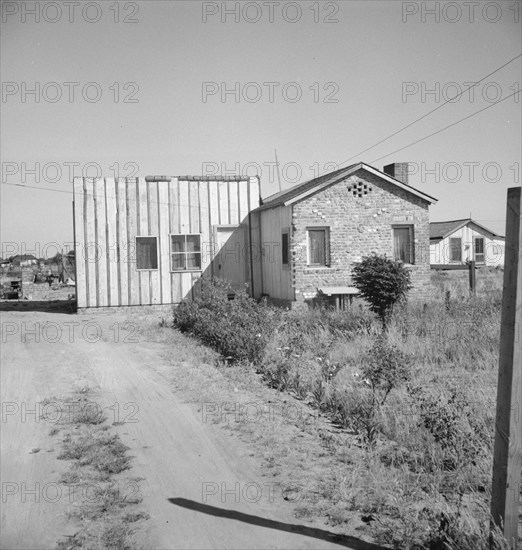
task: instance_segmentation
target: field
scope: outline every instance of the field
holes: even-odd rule
[[[380,324],[362,304],[355,304],[349,313],[314,311],[305,314],[279,313],[246,304],[204,306],[199,313],[192,307],[175,313],[175,325],[219,350],[236,369],[249,369],[260,374],[266,385],[304,402],[333,425],[327,432],[305,424],[300,427],[319,437],[333,462],[322,472],[314,471],[309,480],[306,471],[299,470],[300,479],[307,479],[300,497],[299,517],[326,517],[329,524],[351,531],[354,517],[364,522],[358,530],[379,543],[402,549],[489,549],[488,536],[500,323],[502,270],[479,270],[476,297],[469,297],[467,272],[433,272],[431,281],[440,291],[440,299],[429,303],[408,303],[396,308],[386,340],[379,339]],[[217,331],[214,312],[222,319]],[[507,547],[499,538],[497,548]]]

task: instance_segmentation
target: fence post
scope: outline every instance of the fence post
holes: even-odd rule
[[[522,307],[522,234],[521,211],[521,187],[508,189],[507,204],[505,264],[502,303],[500,346],[496,413],[491,512],[493,521],[498,527],[502,526],[504,535],[513,550],[518,549],[518,522],[522,457],[521,401],[522,397],[522,350],[521,339]]]
[[[446,311],[449,311],[451,308],[451,292],[450,290],[446,290],[445,293],[445,307]]]
[[[476,268],[475,261],[473,260],[469,262],[469,279],[470,293],[474,295],[476,295]]]

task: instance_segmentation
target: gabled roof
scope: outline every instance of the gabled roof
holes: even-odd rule
[[[357,171],[363,169],[387,181],[392,184],[417,196],[425,200],[430,203],[436,203],[436,199],[414,188],[363,162],[359,162],[313,179],[296,185],[290,188],[274,194],[261,201],[262,205],[256,210],[260,210],[282,206],[286,206],[303,199],[314,193],[341,181]]]
[[[450,221],[434,222],[430,222],[430,240],[442,240],[468,224],[472,224],[478,228],[482,232],[491,237],[505,238],[480,224],[474,221],[470,217],[465,219],[455,220]]]

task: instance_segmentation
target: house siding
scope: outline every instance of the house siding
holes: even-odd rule
[[[479,237],[484,238],[484,252],[485,260],[482,265],[491,266],[504,266],[504,253],[505,243],[504,239],[496,238],[487,235],[471,224],[469,224],[455,231],[450,235],[443,239],[430,244],[430,262],[434,265],[449,265],[462,264],[475,259],[474,250],[474,238]],[[462,240],[461,262],[450,260],[450,239],[459,238]]]
[[[244,250],[220,255],[219,262],[228,261],[244,271],[247,283],[251,277],[248,249],[249,213],[259,205],[259,178],[230,178],[219,181],[200,180],[196,177],[173,177],[159,181],[147,181],[143,178],[76,178],[74,182],[74,210],[78,308],[100,308],[120,306],[158,306],[164,304],[175,304],[192,295],[197,280],[202,276],[218,275],[214,261],[220,252],[215,242],[215,230],[221,226],[237,227],[247,235]],[[200,234],[202,269],[192,271],[172,272],[170,262],[170,234]],[[137,270],[135,240],[137,236],[157,237],[158,268],[153,270]]]
[[[413,287],[410,295],[424,299],[430,292],[429,237],[429,225],[428,202],[364,170],[360,170],[345,180],[298,202],[293,205],[292,217],[294,229],[292,237],[292,283],[295,289],[296,301],[303,304],[316,296],[320,286],[350,286],[350,274],[353,264],[372,252],[393,257],[393,225],[413,225],[414,235],[414,265],[408,266],[411,270]],[[328,227],[330,235],[330,267],[311,267],[307,265],[307,230],[314,227]],[[362,197],[355,196],[351,186],[365,183],[372,190]]]

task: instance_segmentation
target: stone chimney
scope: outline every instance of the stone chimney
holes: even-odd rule
[[[383,167],[383,172],[409,186],[408,177],[408,162],[402,163],[395,163],[387,165]]]

